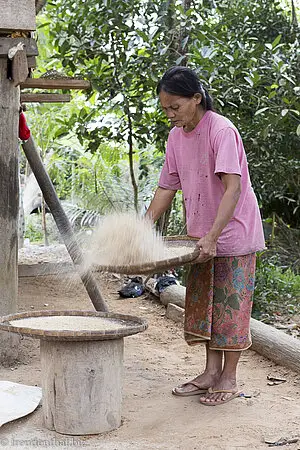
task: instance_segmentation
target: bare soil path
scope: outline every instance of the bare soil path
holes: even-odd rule
[[[300,449],[300,374],[296,374],[271,362],[249,350],[242,355],[239,371],[240,388],[252,398],[238,398],[222,406],[210,407],[200,405],[196,397],[178,398],[171,395],[172,386],[198,375],[204,365],[204,347],[189,348],[182,338],[182,327],[165,318],[165,307],[144,295],[136,299],[120,299],[117,291],[123,282],[112,275],[97,275],[99,285],[111,311],[139,316],[148,319],[149,327],[144,333],[125,338],[124,383],[121,427],[113,432],[95,436],[76,437],[61,435],[44,428],[41,407],[27,417],[5,425],[0,430],[0,448],[18,448],[23,450],[35,448],[81,448],[111,450],[199,450],[268,449],[265,438],[298,437],[298,442],[282,447],[293,450]],[[19,311],[47,309],[93,309],[77,274],[63,274],[57,275],[20,278],[19,287]],[[40,385],[39,341],[24,337],[21,344],[22,352],[20,362],[12,367],[0,367],[0,379],[34,385]],[[280,385],[268,386],[267,375],[284,377],[288,380]]]

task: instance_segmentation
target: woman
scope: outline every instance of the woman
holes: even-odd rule
[[[160,177],[157,190],[146,214],[155,222],[170,205],[177,190],[182,190],[185,203],[188,235],[199,238],[197,245],[201,251],[196,264],[192,264],[187,283],[184,332],[186,341],[191,346],[205,341],[207,358],[204,372],[192,380],[173,389],[173,394],[183,396],[200,394],[200,403],[210,406],[224,404],[239,395],[236,377],[237,367],[241,352],[251,346],[250,321],[254,284],[256,253],[265,247],[261,218],[256,198],[251,186],[246,157],[241,138],[236,128],[229,120],[213,111],[211,98],[195,72],[185,67],[177,66],[166,71],[156,88],[162,108],[173,126],[168,138],[165,162]]]

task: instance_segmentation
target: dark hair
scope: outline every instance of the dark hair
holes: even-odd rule
[[[202,84],[197,74],[192,70],[186,67],[180,66],[174,66],[167,70],[159,82],[157,86],[157,95],[162,91],[175,95],[191,98],[197,93],[200,93],[202,96],[201,104],[204,110],[213,110],[213,102],[212,98],[206,89]]]

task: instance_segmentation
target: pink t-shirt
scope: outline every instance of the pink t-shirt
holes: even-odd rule
[[[248,254],[265,248],[262,224],[258,203],[251,184],[246,156],[242,141],[238,131],[228,119],[212,111],[207,111],[196,127],[191,132],[185,133],[182,128],[174,127],[170,132],[167,145],[166,157],[159,181],[159,187],[174,190],[182,190],[186,209],[187,231],[190,236],[202,237],[210,231],[216,217],[218,208],[225,190],[218,173],[237,174],[241,176],[241,194],[232,218],[222,232],[217,243],[217,256],[236,256]]]

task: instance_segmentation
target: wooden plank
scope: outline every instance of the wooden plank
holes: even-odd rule
[[[21,88],[30,88],[53,89],[79,89],[77,90],[84,89],[90,89],[91,85],[90,81],[85,80],[60,78],[62,79],[37,78],[28,78],[25,82],[21,84]]]
[[[7,57],[9,49],[15,46],[20,42],[24,43],[24,47],[26,51],[26,55],[29,56],[37,56],[38,54],[38,50],[37,45],[35,40],[31,38],[25,39],[27,38],[12,38],[0,37],[0,58],[3,57]]]
[[[15,86],[19,86],[28,76],[29,71],[27,59],[25,50],[18,50],[12,60],[12,77],[14,85]]]
[[[36,94],[32,93],[34,94],[21,94],[20,98],[20,102],[23,103],[61,103],[70,102],[71,100],[71,95],[67,94],[56,94],[46,93]]]
[[[41,263],[31,264],[22,264],[22,263],[18,265],[18,278],[26,277],[49,276],[58,275],[62,273],[71,273],[75,271],[74,263],[70,262],[65,262],[62,264],[46,262]]]
[[[14,31],[32,31],[36,30],[36,19],[35,0],[0,0],[0,9],[1,13],[0,22],[0,32],[7,31],[7,32]]]

